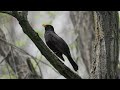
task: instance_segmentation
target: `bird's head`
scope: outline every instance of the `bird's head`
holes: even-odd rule
[[[54,27],[51,25],[47,25],[43,24],[42,26],[44,27],[46,31],[54,31]]]

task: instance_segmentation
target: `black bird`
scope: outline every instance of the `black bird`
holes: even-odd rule
[[[66,56],[73,67],[76,72],[78,70],[78,66],[74,61],[71,56],[69,48],[65,41],[55,33],[54,28],[52,25],[43,25],[45,28],[45,35],[44,33],[46,43],[47,45],[58,57],[64,61],[64,59],[62,55],[64,54]]]

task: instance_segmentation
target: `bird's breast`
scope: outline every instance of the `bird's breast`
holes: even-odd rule
[[[52,36],[51,32],[45,32],[44,38],[45,36],[45,40],[47,43],[50,39],[51,41]]]

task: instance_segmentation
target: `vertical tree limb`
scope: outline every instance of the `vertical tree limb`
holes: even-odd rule
[[[96,79],[115,79],[117,78],[117,74],[118,58],[119,54],[118,37],[118,12],[116,11],[94,11],[95,30],[94,33],[95,31],[95,38],[92,43],[93,50],[92,55],[93,53],[92,58],[93,56],[92,61],[91,77],[89,78]]]
[[[87,73],[90,74],[91,62],[92,61],[91,58],[92,52],[91,54],[92,48],[92,40],[94,36],[93,34],[94,28],[94,23],[93,12],[91,11],[70,11],[70,16],[74,27],[74,31],[78,36],[76,40],[76,44],[77,52],[80,53],[81,58],[83,61],[86,67]]]

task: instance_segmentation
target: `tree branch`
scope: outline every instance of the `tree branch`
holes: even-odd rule
[[[69,79],[81,79],[81,77],[75,73],[60,61],[54,53],[49,50],[49,49],[42,40],[39,36],[38,33],[35,32],[29,23],[27,19],[27,13],[29,12],[25,11],[23,12],[11,11],[0,11],[1,13],[5,13],[11,15],[17,19],[19,23],[22,28],[24,33],[30,38],[39,50],[44,57],[53,65],[56,70],[58,70],[58,72],[66,78]]]
[[[27,58],[27,63],[29,68],[32,73],[33,74],[31,74],[34,79],[37,78],[35,79],[40,79],[43,78],[39,76],[35,70],[35,68],[34,68],[32,63],[30,59],[31,58]]]
[[[15,74],[16,78],[23,79],[24,79],[25,76],[29,74],[30,75],[26,78],[29,79],[35,79],[38,77],[36,76],[32,77],[33,74],[28,67],[28,66],[25,60],[26,60],[26,57],[22,56],[24,55],[21,55],[19,51],[14,49],[12,46],[5,43],[6,41],[5,42],[6,38],[4,33],[0,28],[0,55],[1,53],[2,57],[6,57],[4,58],[7,64],[9,64],[9,65],[13,71],[16,75]],[[4,61],[3,59],[2,61]]]

